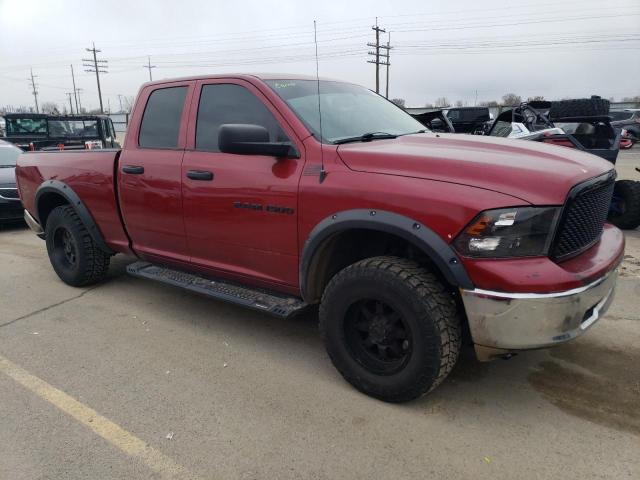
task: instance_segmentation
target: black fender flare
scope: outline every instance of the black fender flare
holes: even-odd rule
[[[95,221],[89,211],[75,191],[69,186],[63,182],[58,180],[47,180],[40,185],[36,191],[34,204],[37,216],[43,230],[47,227],[41,223],[40,216],[40,203],[41,199],[45,194],[54,193],[62,196],[78,215],[96,244],[100,249],[109,254],[116,254],[106,243]]]
[[[439,235],[425,225],[408,217],[388,211],[365,209],[355,209],[338,212],[324,219],[316,225],[310,233],[303,248],[300,264],[300,287],[303,298],[308,298],[309,272],[314,257],[324,242],[337,233],[352,229],[367,229],[381,231],[403,238],[427,254],[450,284],[457,287],[467,289],[474,289],[473,284],[457,254]]]

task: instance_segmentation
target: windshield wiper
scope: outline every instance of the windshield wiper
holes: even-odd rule
[[[365,142],[370,141],[376,139],[390,139],[397,138],[397,135],[391,134],[384,132],[372,132],[370,133],[366,133],[360,136],[350,137],[344,138],[333,141],[334,144],[340,144],[354,142]]]

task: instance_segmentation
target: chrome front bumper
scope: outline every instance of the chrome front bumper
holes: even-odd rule
[[[582,334],[604,314],[612,302],[618,273],[616,269],[587,286],[566,291],[546,294],[497,292],[478,289],[461,291],[472,338],[480,359],[486,360],[490,357],[517,350],[547,347],[570,340]]]

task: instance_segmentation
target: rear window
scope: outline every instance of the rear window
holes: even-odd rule
[[[178,144],[178,136],[187,88],[185,85],[180,87],[173,87],[155,90],[150,96],[146,105],[141,125],[139,136],[139,146],[149,148],[176,148]]]
[[[633,116],[633,112],[632,112],[611,111],[610,110],[609,115],[614,121],[627,120],[632,118]]]
[[[484,122],[490,120],[489,112],[488,109],[477,109],[473,108],[469,109],[463,109],[451,109],[447,112],[447,116],[451,121],[460,122]]]
[[[47,122],[45,118],[10,118],[6,120],[6,126],[7,136],[12,136],[31,135],[36,136],[38,135],[47,136]]]

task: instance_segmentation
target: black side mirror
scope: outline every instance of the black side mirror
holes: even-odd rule
[[[269,142],[269,134],[266,128],[262,126],[250,124],[224,124],[219,127],[218,140],[218,144],[220,152],[226,153],[248,155],[262,155],[273,156],[279,158],[299,158],[299,155],[294,147],[288,142]]]

